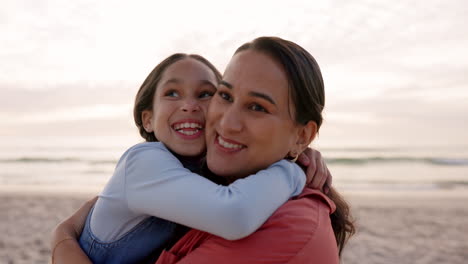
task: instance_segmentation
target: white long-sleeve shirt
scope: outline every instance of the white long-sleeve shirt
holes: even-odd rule
[[[231,240],[239,239],[249,235],[258,229],[271,215],[278,208],[291,197],[300,194],[305,184],[305,175],[302,169],[294,163],[284,160],[275,163],[268,168],[246,178],[237,180],[228,186],[219,185],[183,167],[182,163],[160,142],[146,142],[134,146],[127,150],[120,159],[113,175],[96,202],[91,218],[91,230],[98,239],[109,242],[117,240],[143,220],[150,216],[155,216]]]

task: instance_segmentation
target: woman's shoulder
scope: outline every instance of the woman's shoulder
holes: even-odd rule
[[[326,196],[315,190],[305,189],[303,193],[294,199],[290,200],[283,205],[255,232],[249,236],[240,240],[230,241],[211,235],[200,245],[201,252],[208,253],[214,260],[231,259],[227,263],[307,263],[313,259],[313,263],[338,263],[338,252],[329,214],[334,211],[334,204]],[[187,237],[190,242],[193,237]]]
[[[335,211],[335,204],[325,195],[319,191],[305,188],[303,192],[297,197],[288,201],[279,208],[267,221],[259,230],[252,235],[252,239],[255,240],[255,236],[261,236],[263,241],[268,241],[264,244],[282,254],[287,259],[287,263],[303,263],[312,259],[317,263],[338,263],[337,259],[338,253],[334,234],[329,215]],[[324,261],[315,261],[319,259]]]
[[[328,233],[332,230],[330,218],[330,214],[335,211],[335,205],[328,197],[319,191],[305,188],[303,192],[295,198],[288,201],[275,211],[271,217],[254,233],[243,241],[246,242],[252,241],[256,243],[259,240],[271,245],[278,243],[278,247],[284,247],[285,243],[292,246],[296,245],[298,250],[310,241],[315,236],[322,236],[318,233]],[[331,231],[333,241],[335,240]],[[292,251],[296,250],[291,248]],[[237,240],[240,242],[243,240]]]
[[[335,211],[335,204],[325,195],[319,191],[308,188],[305,188],[303,192],[298,196],[288,201],[279,208],[265,223],[261,228],[273,228],[280,227],[286,229],[291,232],[297,231],[311,235],[315,232],[318,227],[325,226],[323,227],[331,226],[329,220],[329,215]]]

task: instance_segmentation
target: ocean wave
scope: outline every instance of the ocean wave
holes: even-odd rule
[[[376,164],[383,163],[420,163],[433,165],[450,166],[468,166],[468,159],[456,158],[450,158],[416,157],[384,157],[377,156],[373,157],[361,157],[357,158],[349,157],[345,157],[325,158],[326,162],[329,164],[354,165]]]
[[[19,157],[21,158],[5,159],[0,159],[0,163],[85,163],[93,165],[106,164],[116,164],[118,160],[89,160],[72,157],[58,158],[35,157]]]
[[[425,157],[407,157],[403,156],[395,157],[391,157],[371,156],[369,157],[341,157],[325,158],[327,164],[346,165],[361,165],[380,164],[403,163],[417,163],[442,166],[468,166],[468,159],[460,158],[447,158]],[[5,159],[0,159],[0,163],[85,163],[91,165],[99,165],[108,164],[113,165],[117,163],[117,160],[111,159],[103,159],[93,160],[74,157],[55,158],[39,157],[19,157],[21,158]]]

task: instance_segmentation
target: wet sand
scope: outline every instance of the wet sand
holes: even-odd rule
[[[342,262],[348,264],[410,263],[414,264],[443,263],[457,264],[468,263],[468,196],[454,194],[449,192],[442,195],[429,193],[414,195],[402,195],[396,194],[382,195],[377,193],[364,195],[350,193],[344,194],[350,202],[358,224],[358,232],[350,241],[343,253]],[[15,191],[6,192],[3,190],[0,195],[0,263],[50,263],[49,241],[51,232],[55,225],[68,216],[86,200],[92,197],[92,194],[63,192],[59,193],[30,192],[26,193]]]

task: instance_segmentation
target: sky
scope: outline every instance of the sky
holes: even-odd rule
[[[132,116],[133,99],[139,86],[157,63],[174,52],[197,53],[206,57],[222,71],[237,47],[259,36],[272,35],[294,41],[308,50],[318,61],[324,77],[326,92],[325,120],[317,144],[329,146],[396,145],[468,145],[468,16],[468,2],[462,0],[392,1],[388,0],[294,1],[115,1],[3,0],[0,14],[0,140],[6,141],[12,138],[78,137],[137,136]]]

